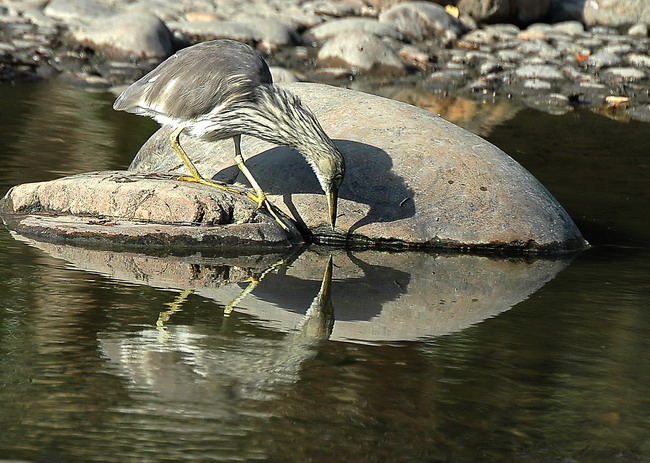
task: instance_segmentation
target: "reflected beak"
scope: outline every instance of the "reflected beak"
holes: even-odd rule
[[[329,213],[331,226],[333,231],[335,230],[335,225],[337,217],[337,205],[338,189],[332,189],[326,193],[327,197]]]

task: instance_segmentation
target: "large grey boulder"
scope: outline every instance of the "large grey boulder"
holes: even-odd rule
[[[83,45],[102,52],[114,57],[165,58],[171,55],[174,51],[172,34],[163,22],[157,17],[148,13],[140,13],[138,14],[120,14],[92,21],[88,24],[74,29],[70,33],[72,38]]]
[[[317,57],[320,64],[326,66],[338,66],[349,69],[355,72],[368,73],[378,73],[384,75],[406,75],[406,68],[400,59],[396,51],[387,43],[373,34],[366,32],[345,32],[328,39],[318,53]]]
[[[370,33],[380,37],[388,37],[396,39],[402,39],[402,34],[389,25],[380,22],[376,19],[372,18],[364,18],[352,17],[332,20],[322,23],[311,28],[302,35],[308,42],[322,42],[341,33],[350,33],[359,32]]]
[[[95,20],[108,17],[113,15],[115,11],[103,3],[98,0],[51,0],[43,10],[44,15],[61,20],[67,23],[75,23]]]
[[[583,20],[588,26],[599,25],[618,27],[619,26],[632,25],[637,23],[650,24],[650,3],[646,0],[590,0],[584,3]]]
[[[338,146],[346,158],[347,172],[340,194],[336,236],[329,230],[325,198],[311,168],[294,149],[276,146],[252,137],[243,136],[242,147],[249,168],[275,205],[326,241],[353,241],[360,243],[398,247],[440,247],[486,249],[502,248],[549,251],[582,249],[586,243],[570,217],[545,188],[525,169],[505,153],[481,138],[427,111],[399,102],[355,91],[317,84],[291,83],[284,86],[298,95],[314,111],[325,130]],[[204,176],[227,182],[246,182],[233,163],[233,141],[208,142],[181,136],[181,142]],[[142,147],[130,169],[136,172],[155,171],[185,173],[185,169],[169,146],[169,130],[161,129]]]
[[[273,50],[293,43],[295,32],[288,22],[272,17],[264,18],[254,16],[235,20],[187,21],[169,22],[168,26],[172,30],[202,41],[224,38],[242,41],[248,43],[259,43],[262,48]]]
[[[412,2],[406,2],[395,5],[383,11],[378,18],[380,22],[391,26],[406,36],[418,41],[430,38],[437,38],[446,41],[454,40],[464,31],[465,27],[458,19],[448,14],[442,6],[422,1],[414,1]]]
[[[491,23],[508,22],[512,22],[525,25],[535,22],[540,22],[544,20],[549,11],[551,0],[460,0],[457,5],[461,11],[469,15],[479,22]]]
[[[629,26],[637,24],[641,27],[650,24],[650,3],[646,0],[551,0],[549,20],[554,21],[577,20],[588,26],[595,26],[600,25],[614,27]]]

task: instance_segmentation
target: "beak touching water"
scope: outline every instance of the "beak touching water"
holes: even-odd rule
[[[338,188],[333,188],[326,193],[327,197],[330,220],[331,225],[333,232],[335,229],[335,225],[337,217],[337,210],[338,192]]]

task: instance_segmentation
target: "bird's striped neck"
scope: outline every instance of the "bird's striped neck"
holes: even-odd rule
[[[291,146],[307,157],[311,155],[316,156],[320,153],[331,153],[333,149],[338,153],[332,141],[326,134],[313,113],[301,101],[297,96],[275,85],[261,85],[255,88],[257,100],[254,110],[248,113],[254,118],[253,122],[256,130],[260,132],[254,135],[275,144]]]

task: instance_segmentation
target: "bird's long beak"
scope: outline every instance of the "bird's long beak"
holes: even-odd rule
[[[329,213],[331,226],[333,231],[335,230],[335,225],[337,217],[337,213],[338,189],[332,189],[326,193],[327,196]]]

